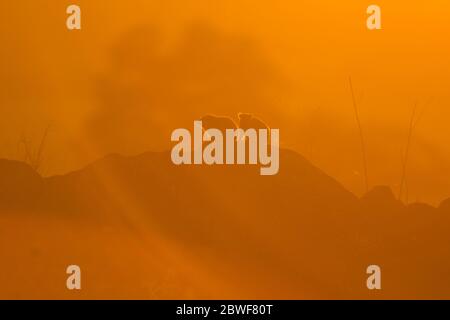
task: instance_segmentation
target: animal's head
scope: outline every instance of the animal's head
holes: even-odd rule
[[[253,118],[253,115],[249,113],[240,113],[239,112],[238,117],[240,121],[245,121],[249,120]]]

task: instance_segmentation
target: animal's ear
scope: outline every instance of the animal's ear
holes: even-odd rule
[[[246,119],[251,118],[252,115],[249,113],[238,113],[238,117],[240,120],[243,119],[248,118]]]

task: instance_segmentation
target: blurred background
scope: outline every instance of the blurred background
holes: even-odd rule
[[[367,151],[369,186],[389,185],[398,193],[412,112],[417,104],[407,165],[405,201],[424,201],[435,205],[450,195],[450,129],[448,125],[450,117],[450,43],[450,6],[448,2],[436,0],[421,3],[408,1],[376,1],[382,10],[382,31],[369,31],[366,27],[368,1],[292,0],[275,1],[255,0],[226,1],[118,0],[75,1],[61,0],[23,0],[0,2],[0,158],[25,160],[27,149],[37,149],[45,139],[39,170],[43,176],[65,173],[79,168],[109,153],[131,155],[170,148],[170,132],[176,128],[192,126],[192,121],[207,113],[236,117],[238,112],[252,112],[273,127],[280,128],[282,146],[297,151],[359,196],[365,191],[358,129],[352,104],[349,76],[352,80]],[[66,27],[66,7],[71,4],[80,4],[82,12],[82,31],[69,31]]]

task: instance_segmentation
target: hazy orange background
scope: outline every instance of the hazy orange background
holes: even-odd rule
[[[450,194],[450,148],[449,143],[450,67],[449,62],[450,6],[447,1],[414,2],[410,1],[375,1],[382,9],[382,31],[368,31],[365,25],[368,1],[198,1],[110,1],[102,0],[90,1],[3,1],[0,8],[0,34],[2,46],[0,53],[0,97],[1,115],[0,156],[15,159],[23,157],[17,145],[21,135],[38,141],[47,125],[52,125],[45,155],[45,175],[66,172],[110,152],[135,154],[147,150],[169,148],[167,134],[181,122],[189,125],[193,117],[208,112],[234,116],[234,110],[255,112],[272,126],[281,128],[283,144],[296,149],[357,194],[363,191],[358,135],[350,98],[348,77],[352,76],[359,102],[362,125],[367,142],[370,185],[383,184],[398,186],[409,119],[415,101],[425,110],[414,133],[408,169],[408,191],[410,199],[437,203]],[[147,69],[123,65],[146,58],[153,53],[163,57],[179,54],[184,43],[195,47],[195,40],[188,40],[186,31],[194,24],[211,31],[219,46],[211,52],[223,56],[212,62],[206,51],[192,52],[192,68],[205,62],[214,65],[224,59],[243,63],[255,56],[255,67],[244,77],[236,70],[225,68],[213,76],[199,72],[195,77],[206,83],[217,82],[219,89],[201,92],[203,83],[199,84],[203,104],[195,109],[195,88],[185,88],[192,99],[166,99],[163,92],[147,93],[164,73],[168,82],[194,70],[176,71],[177,66],[168,72],[156,62]],[[115,133],[98,137],[95,123],[108,123],[106,102],[113,91],[138,96],[136,100],[124,98],[123,108],[131,109],[140,104],[139,111],[111,127]],[[65,27],[65,9],[71,2],[82,6],[82,30],[70,32]],[[154,127],[140,128],[138,113],[154,119]],[[127,83],[142,89],[139,93],[126,91]],[[222,79],[240,74],[233,85]],[[234,45],[238,50],[228,52],[219,48]],[[190,63],[187,55],[179,63]],[[244,51],[242,60],[239,53],[240,48]],[[171,83],[178,89],[181,84]]]
[[[252,112],[276,129],[280,128],[282,146],[298,152],[359,197],[364,191],[359,135],[352,104],[348,78],[352,77],[367,150],[369,186],[388,185],[398,194],[410,119],[415,103],[418,107],[418,121],[413,133],[407,168],[405,202],[423,201],[435,205],[450,196],[450,58],[450,6],[448,1],[375,1],[382,9],[382,31],[369,31],[366,27],[366,9],[373,1],[335,1],[195,0],[191,1],[107,0],[25,0],[0,2],[0,158],[24,160],[23,138],[36,150],[46,129],[50,125],[39,174],[49,177],[84,167],[74,174],[42,180],[29,168],[18,163],[0,162],[7,183],[10,165],[17,169],[5,191],[23,189],[15,174],[23,174],[37,185],[24,186],[49,191],[48,212],[0,211],[0,260],[5,261],[0,271],[0,298],[233,298],[448,297],[449,279],[448,274],[448,206],[438,211],[422,205],[401,208],[383,187],[361,202],[298,155],[285,152],[286,163],[280,162],[280,175],[264,181],[260,176],[235,181],[233,177],[248,178],[249,172],[236,169],[231,176],[222,168],[183,168],[177,171],[152,153],[133,158],[109,157],[83,168],[109,153],[132,155],[171,148],[170,133],[178,127],[191,128],[193,121],[208,113],[236,117],[238,112]],[[383,295],[365,290],[365,268],[374,261],[383,265]],[[83,291],[71,292],[65,289],[65,266],[79,262],[83,267]],[[75,3],[82,7],[82,31],[66,30],[66,7]],[[94,208],[72,215],[72,208],[85,200]],[[259,193],[274,190],[277,202]],[[240,197],[235,190],[245,190],[250,199]],[[224,199],[224,191],[235,198]],[[136,171],[143,175],[134,181]]]

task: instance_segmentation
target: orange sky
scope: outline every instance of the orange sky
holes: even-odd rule
[[[383,31],[368,31],[365,27],[366,7],[374,2],[361,0],[345,1],[318,0],[304,1],[224,1],[117,1],[24,0],[0,3],[0,34],[2,45],[0,53],[0,100],[1,112],[0,157],[23,159],[18,143],[22,135],[37,142],[48,124],[52,125],[45,154],[45,174],[63,173],[79,167],[108,152],[137,153],[156,148],[170,147],[168,133],[181,123],[191,125],[190,117],[207,111],[232,116],[244,106],[222,106],[220,102],[246,101],[249,111],[256,113],[272,126],[281,128],[282,145],[294,148],[357,194],[363,190],[358,134],[351,103],[347,77],[352,76],[359,105],[362,124],[367,144],[370,185],[389,184],[395,189],[400,179],[402,154],[405,145],[409,120],[414,103],[418,101],[421,117],[413,136],[408,173],[409,201],[420,200],[436,203],[450,195],[450,129],[447,122],[450,117],[450,44],[447,39],[450,32],[450,6],[447,1],[375,1],[381,6]],[[217,47],[213,53],[224,53],[216,60],[202,55],[208,47],[207,41],[199,54],[189,44],[186,29],[199,22],[213,31]],[[116,108],[137,108],[149,119],[148,132],[140,128],[134,112],[108,125],[110,104],[117,104]],[[250,75],[220,67],[214,76],[186,68],[191,64],[200,67],[203,60],[215,67],[225,60],[227,64],[248,62]],[[156,29],[157,59],[146,69],[130,65],[134,61],[146,61],[154,48],[146,40],[146,31],[135,40],[133,30],[146,27]],[[80,3],[82,10],[82,30],[70,32],[65,27],[65,8],[72,3]],[[162,74],[164,83],[173,85],[166,95],[141,94],[155,89]],[[205,95],[193,95],[191,91],[203,92],[210,78],[218,84]],[[205,98],[200,107],[192,111],[198,101],[189,97]],[[145,111],[145,105],[153,103],[162,106]],[[164,68],[171,68],[174,60],[180,64],[168,73]],[[98,132],[103,125],[111,131]],[[192,73],[199,82],[194,85]],[[227,51],[231,43],[236,49]],[[187,89],[190,94],[181,97]]]

